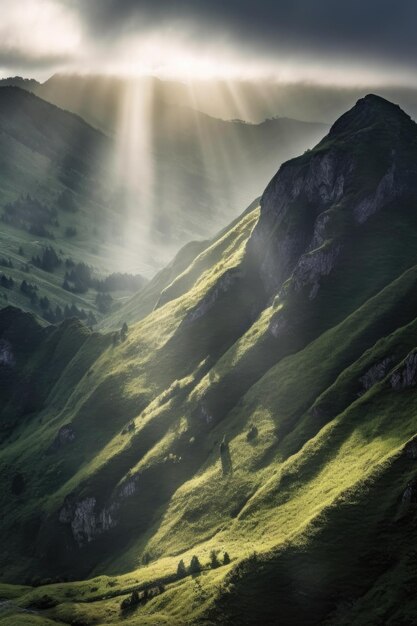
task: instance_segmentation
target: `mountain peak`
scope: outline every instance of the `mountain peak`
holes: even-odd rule
[[[399,126],[412,122],[410,116],[403,111],[399,106],[375,94],[369,94],[358,100],[354,106],[334,123],[330,130],[330,135],[349,133],[359,131],[369,127],[375,124],[382,124],[398,129]]]

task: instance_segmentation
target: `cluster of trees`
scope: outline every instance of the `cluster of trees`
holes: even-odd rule
[[[124,273],[113,273],[101,280],[95,279],[92,286],[100,292],[126,291],[135,292],[145,285],[145,279],[140,275],[135,275]]]
[[[87,325],[91,327],[97,324],[97,319],[91,311],[87,313],[83,308],[79,308],[73,303],[70,307],[67,303],[64,308],[58,305],[54,307],[47,296],[38,297],[38,286],[23,280],[20,286],[20,290],[24,295],[30,299],[32,306],[39,306],[42,312],[42,316],[51,323],[58,323],[66,319],[75,317],[86,322]]]
[[[4,208],[4,212],[1,218],[3,222],[25,230],[34,235],[47,238],[54,239],[54,235],[47,228],[53,226],[58,227],[59,225],[57,208],[68,213],[74,213],[78,211],[78,206],[74,194],[68,190],[64,190],[58,197],[56,201],[56,208],[48,206],[38,199],[33,197],[29,194],[23,195],[13,202],[7,204]],[[71,237],[75,236],[77,232],[75,227],[71,226],[66,228],[64,233],[66,237]]]
[[[113,301],[113,299],[111,295],[107,293],[104,293],[98,292],[95,299],[95,303],[99,311],[104,314],[109,312],[111,308]]]
[[[14,285],[14,281],[12,277],[8,277],[4,274],[0,274],[0,286],[5,288],[8,289],[13,289]]]
[[[62,286],[66,290],[75,293],[84,294],[91,288],[97,290],[95,303],[99,311],[104,314],[108,313],[111,309],[113,303],[113,299],[109,292],[118,290],[137,291],[140,287],[144,285],[145,281],[141,276],[132,275],[128,274],[114,273],[103,279],[93,278],[90,267],[83,262],[76,263],[70,258],[65,261],[66,270]]]
[[[121,603],[120,607],[123,612],[127,612],[134,609],[138,606],[142,604],[146,604],[149,600],[159,595],[165,591],[165,588],[163,584],[158,584],[153,587],[146,589],[142,591],[134,590],[129,597],[124,599]]]
[[[48,272],[52,272],[61,265],[62,261],[52,246],[48,246],[42,250],[41,254],[37,256],[33,256],[31,260],[32,260],[33,265],[43,270]]]
[[[184,561],[181,559],[177,567],[177,578],[181,579],[189,575],[193,575],[198,573],[202,571],[203,567],[200,562],[197,555],[192,556],[188,569],[185,565]],[[223,557],[220,561],[217,551],[212,550],[210,554],[210,568],[215,569],[222,565],[226,565],[230,563],[230,557],[228,553],[224,551]]]
[[[123,612],[127,612],[146,602],[156,596],[159,595],[165,591],[165,586],[162,584],[155,584],[154,586],[140,591],[135,589],[129,597],[124,599],[121,603],[120,607]],[[178,564],[176,578],[181,579],[189,575],[194,575],[199,573],[204,569],[200,562],[198,556],[193,555],[187,569],[182,559]],[[224,552],[222,559],[219,559],[217,551],[213,550],[210,554],[210,560],[209,567],[213,569],[230,563],[230,558],[228,553]],[[173,579],[169,577],[171,581]]]
[[[28,282],[24,279],[21,283],[20,287],[20,291],[27,297],[31,300],[32,305],[36,305],[38,301],[38,297],[37,293],[38,289],[37,285],[32,284]]]
[[[14,266],[10,258],[2,257],[0,259],[0,266],[8,268],[13,269]]]
[[[58,226],[57,213],[56,209],[49,207],[29,194],[26,194],[15,201],[7,204],[4,208],[4,212],[1,218],[3,222],[25,230],[37,236],[53,238],[52,233],[46,228],[49,226]]]
[[[49,307],[43,310],[43,317],[51,323],[58,323],[66,319],[73,318],[77,318],[83,320],[90,328],[97,324],[97,319],[91,311],[86,312],[83,308],[79,309],[76,305],[72,304],[71,306],[67,305],[62,309],[58,304],[55,308]]]
[[[62,287],[67,291],[71,291],[75,293],[86,293],[92,285],[91,269],[84,262],[74,263],[69,259],[66,263],[66,267],[71,267],[70,271],[66,271]]]
[[[64,288],[82,293],[84,293],[90,288],[96,289],[100,293],[106,293],[116,291],[129,291],[134,292],[141,288],[145,283],[145,279],[141,276],[124,273],[113,273],[102,279],[93,278],[90,267],[83,262],[75,263],[70,257],[65,263],[67,270],[64,281]]]

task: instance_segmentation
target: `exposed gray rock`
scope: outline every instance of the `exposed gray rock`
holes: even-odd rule
[[[73,426],[70,424],[66,424],[61,427],[58,432],[54,440],[51,445],[51,451],[57,450],[71,443],[76,439],[76,435]]]
[[[411,460],[417,460],[417,437],[416,437],[410,441],[405,445],[404,449],[404,453],[407,458]]]
[[[135,477],[130,477],[119,486],[115,494],[106,505],[100,508],[97,505],[97,499],[93,496],[87,497],[81,500],[76,500],[75,496],[68,496],[59,512],[58,518],[60,523],[70,525],[73,537],[78,546],[81,547],[91,542],[100,535],[109,531],[118,525],[118,512],[123,501],[132,496],[137,492],[137,481]]]
[[[403,362],[394,372],[390,378],[390,382],[391,386],[394,390],[399,391],[416,385],[417,363],[417,349],[415,349],[409,353]]]
[[[344,154],[343,158],[335,149],[313,155],[309,160],[295,160],[284,164],[268,186],[261,199],[261,217],[253,232],[248,249],[259,259],[262,279],[268,291],[276,292],[294,271],[302,256],[321,246],[327,238],[327,228],[332,219],[332,207],[340,201],[344,193],[346,180],[353,167],[352,159]],[[304,217],[298,228],[285,231],[287,215],[292,214],[298,215],[301,210]],[[312,298],[317,290],[317,281],[314,281],[313,286]],[[303,266],[299,271],[303,274]],[[306,262],[302,260],[301,267]]]
[[[269,296],[276,294],[294,273],[296,289],[301,285],[312,285],[306,294],[312,300],[320,287],[320,277],[332,271],[347,234],[352,235],[355,223],[360,225],[401,196],[405,197],[416,193],[417,167],[412,161],[404,168],[406,144],[394,140],[401,134],[415,134],[413,123],[400,109],[374,96],[369,96],[359,101],[355,107],[334,124],[328,136],[311,152],[285,163],[268,185],[261,199],[261,215],[246,248],[260,267],[261,278]],[[392,133],[393,141],[381,146],[378,152],[370,149],[374,142],[376,147],[380,139],[378,126],[385,123]],[[367,186],[362,183],[367,158],[375,161],[374,174],[369,174]],[[332,241],[331,253],[321,251],[314,260],[310,254]]]
[[[310,287],[308,296],[310,300],[314,299],[318,292],[320,285],[320,279],[324,276],[329,275],[334,266],[341,249],[339,244],[335,243],[312,251],[301,256],[295,268],[291,279],[283,290],[283,295],[287,295],[289,291],[299,292],[306,287]]]
[[[401,501],[400,508],[398,514],[398,518],[402,518],[409,512],[411,508],[416,506],[417,500],[417,480],[413,479],[407,484],[406,488],[403,493]]]
[[[4,339],[0,339],[0,365],[11,367],[15,366],[15,359],[12,348],[11,343]]]
[[[273,337],[277,338],[288,331],[290,327],[290,325],[283,311],[279,311],[272,319],[269,325],[269,331]]]
[[[120,497],[123,499],[130,497],[134,495],[136,491],[136,482],[134,478],[131,479],[126,481],[122,486],[120,490]]]
[[[265,244],[260,238],[259,245],[262,251],[263,259],[260,266],[260,272],[262,281],[268,291],[273,291],[277,290],[291,273],[299,257],[305,249],[308,242],[305,232],[301,231],[297,234],[287,234],[274,245],[265,246]],[[255,233],[251,242],[252,247],[255,245],[257,234]],[[270,288],[274,285],[274,289]]]
[[[202,419],[206,424],[210,424],[213,420],[213,416],[212,416],[204,403],[200,404],[200,405],[198,410],[201,421]]]
[[[329,413],[323,406],[319,405],[316,405],[311,408],[310,413],[313,418],[318,419],[328,418],[329,417]]]
[[[320,247],[329,239],[328,228],[332,221],[334,211],[330,210],[326,210],[319,214],[315,222],[314,226],[313,237],[310,246],[310,251]]]
[[[97,511],[96,501],[96,497],[88,497],[78,501],[67,497],[59,513],[59,521],[64,524],[70,524],[74,539],[79,547],[91,542],[99,535],[108,530],[116,526],[117,522],[114,517],[117,507],[113,504],[106,508]]]
[[[354,215],[357,222],[362,224],[372,215],[381,209],[385,205],[392,201],[403,192],[403,185],[398,181],[396,181],[395,175],[396,167],[394,162],[385,174],[379,183],[374,193],[368,196],[360,202],[354,209]]]
[[[387,356],[381,361],[377,363],[370,367],[364,375],[359,378],[359,382],[362,388],[358,393],[359,396],[362,395],[377,383],[384,379],[390,369],[392,365],[393,361],[392,357]]]
[[[262,209],[266,214],[271,213],[282,222],[292,202],[303,196],[309,203],[316,203],[324,208],[326,204],[334,203],[342,198],[344,191],[344,183],[353,166],[352,161],[346,156],[343,160],[336,151],[330,150],[324,153],[314,154],[307,162],[297,159],[284,164],[268,186],[262,198]]]
[[[136,426],[134,419],[127,424],[124,427],[121,432],[123,435],[135,432]]]
[[[89,497],[77,502],[67,499],[59,514],[59,520],[61,523],[70,524],[74,538],[79,546],[91,541],[96,532],[96,518],[95,513],[96,499],[93,497]]]
[[[233,285],[242,277],[242,273],[240,269],[232,268],[224,273],[215,284],[208,292],[198,305],[188,312],[181,325],[187,325],[195,321],[205,315],[215,304],[220,296],[228,292]]]

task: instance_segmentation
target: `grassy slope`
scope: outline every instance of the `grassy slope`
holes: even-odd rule
[[[279,342],[269,333],[269,323],[287,303],[276,300],[269,306],[246,264],[245,245],[259,216],[255,208],[209,246],[165,288],[160,307],[131,327],[127,340],[114,347],[109,336],[93,355],[90,343],[100,341],[89,334],[78,349],[72,340],[81,330],[57,329],[37,351],[28,366],[35,373],[47,362],[45,388],[52,388],[36,415],[25,414],[0,450],[3,523],[0,536],[9,538],[1,553],[8,580],[69,573],[85,581],[4,590],[4,597],[12,596],[8,609],[19,621],[21,608],[34,607],[46,593],[55,605],[32,618],[51,618],[55,623],[220,624],[410,624],[417,609],[413,595],[407,592],[415,584],[415,491],[408,504],[403,494],[415,475],[415,462],[403,449],[416,434],[417,400],[413,386],[396,392],[390,384],[390,375],[415,347],[417,320],[417,263],[414,206],[387,206],[346,239],[344,251],[332,275],[323,280],[317,300],[305,302],[309,310],[297,311],[295,299],[290,312],[308,319],[303,332]],[[118,502],[118,526],[79,550],[72,543],[69,528],[57,521],[58,512],[69,493],[78,501],[94,497],[98,511]],[[126,615],[120,613],[120,601],[133,590],[164,581],[167,591]],[[57,452],[46,453],[60,426],[70,422],[76,432],[76,441]],[[388,356],[392,360],[382,379],[366,392],[359,378]],[[174,580],[180,557],[188,564],[195,553],[205,568],[200,576]],[[11,465],[27,478],[24,495],[11,495]],[[208,567],[210,551],[229,552],[233,562],[211,571]],[[222,472],[220,442],[226,437],[232,471]],[[121,489],[133,483],[136,490],[132,497],[120,499]],[[123,434],[123,425],[132,420],[136,428]],[[68,345],[76,352],[68,361]]]
[[[394,523],[401,494],[414,470],[399,452],[415,432],[413,391],[393,392],[382,382],[358,399],[358,377],[387,353],[398,363],[414,347],[417,269],[410,269],[339,324],[300,351],[278,362],[255,384],[220,424],[206,432],[197,430],[192,446],[197,446],[198,453],[187,452],[196,461],[182,486],[174,484],[174,492],[163,512],[155,511],[155,526],[129,544],[122,544],[118,557],[107,555],[98,569],[114,573],[112,580],[103,576],[83,583],[54,585],[22,593],[16,602],[27,607],[35,596],[46,594],[57,598],[58,606],[47,612],[53,619],[67,623],[75,613],[83,623],[118,623],[120,597],[100,599],[173,573],[180,555],[187,563],[194,552],[207,564],[211,549],[229,550],[233,565],[202,573],[197,582],[191,578],[169,585],[166,592],[133,614],[125,623],[181,623],[184,616],[195,621],[207,611],[213,620],[225,623],[251,615],[251,608],[270,585],[283,590],[279,598],[286,623],[302,618],[309,624],[309,614],[324,616],[334,609],[338,620],[348,608],[333,606],[333,595],[340,602],[342,589],[349,601],[372,586],[385,584],[378,555],[370,554],[368,571],[358,557],[365,547],[373,552],[373,535],[383,523]],[[2,450],[2,461],[14,458],[23,469],[32,458],[41,459],[35,491],[48,492],[41,453],[60,424],[79,421],[83,449],[63,452],[58,464],[64,467],[62,479],[53,478],[56,490],[47,502],[35,496],[20,503],[19,518],[41,505],[53,511],[70,489],[81,484],[86,493],[99,491],[102,480],[123,480],[124,467],[146,478],[146,470],[176,452],[181,433],[193,428],[191,400],[178,413],[180,399],[159,397],[137,420],[137,430],[130,438],[119,434],[129,408],[132,416],[174,378],[169,357],[157,363],[158,377],[149,360],[158,345],[162,348],[184,314],[227,268],[240,261],[239,231],[246,238],[257,214],[247,216],[247,227],[237,226],[236,258],[228,247],[225,264],[220,253],[217,266],[206,272],[190,292],[159,309],[132,329],[127,343],[107,351],[96,361],[92,374],[81,380],[68,400],[59,380],[48,399],[41,426],[29,422],[22,430],[22,439]],[[100,435],[88,425],[99,418],[88,412],[98,404],[92,398],[101,384],[118,386],[122,380],[125,405],[109,422],[103,422]],[[224,434],[229,438],[234,474],[221,478],[218,445]],[[198,378],[198,363],[190,363],[175,372],[184,388]],[[337,529],[350,514],[355,534],[343,527],[352,546],[347,555]],[[259,436],[250,444],[245,436],[251,424],[256,424]],[[274,602],[264,615],[265,623],[273,620],[279,602]],[[328,410],[318,417],[310,410],[314,403]],[[144,568],[141,562],[144,552],[150,555],[151,563]],[[140,450],[142,438],[149,436],[148,451]],[[355,582],[353,573],[359,566],[364,579]],[[153,441],[147,425],[159,424]],[[292,571],[291,588],[288,593],[288,568]],[[68,481],[64,478],[76,468],[80,468]],[[151,328],[163,329],[163,333],[151,334]],[[349,611],[361,611],[348,601]],[[5,504],[6,519],[13,515]],[[315,554],[326,545],[326,554]],[[248,559],[255,549],[260,556]],[[392,420],[393,411],[402,418]],[[51,420],[51,408],[58,417]],[[401,555],[408,538],[400,546]],[[50,457],[44,460],[52,468]]]

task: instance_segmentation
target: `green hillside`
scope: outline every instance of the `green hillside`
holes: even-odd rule
[[[93,332],[76,319],[44,328],[30,315],[9,307],[0,311],[1,547],[0,624],[293,625],[403,625],[415,622],[417,486],[416,478],[417,288],[417,125],[396,106],[376,96],[367,96],[335,123],[326,137],[311,151],[282,165],[259,202],[210,242],[190,246],[121,309],[130,326],[123,334],[113,331]]]
[[[112,204],[108,161],[114,149],[110,140],[76,116],[63,111],[16,87],[0,87],[0,306],[15,305],[49,321],[59,321],[66,313],[99,322],[108,309],[115,309],[146,282],[138,276],[131,287],[122,284],[110,294],[112,299],[108,307],[97,301],[98,289],[92,284],[69,284],[69,288],[63,289],[66,273],[79,270],[78,264],[87,265],[92,277],[99,280],[124,268],[126,262],[126,252],[117,234],[119,218],[117,205]],[[45,259],[45,251],[52,251],[53,258]],[[30,286],[26,290],[21,288],[23,281]]]

